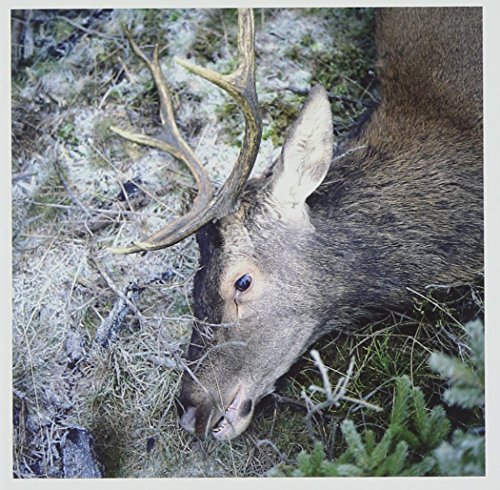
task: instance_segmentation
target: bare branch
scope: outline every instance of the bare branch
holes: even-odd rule
[[[348,384],[351,379],[355,364],[353,358],[351,358],[346,374],[339,379],[333,391],[331,385],[328,375],[327,369],[317,351],[312,350],[311,355],[315,364],[319,370],[322,377],[323,389],[313,386],[311,387],[312,391],[320,391],[325,394],[325,400],[317,405],[303,390],[302,395],[308,408],[308,412],[306,416],[306,425],[310,436],[314,441],[316,438],[313,428],[312,421],[313,416],[320,411],[330,408],[332,406],[338,406],[342,400],[365,406],[366,407],[378,411],[383,409],[379,407],[363,400],[353,398],[347,395],[347,388]]]

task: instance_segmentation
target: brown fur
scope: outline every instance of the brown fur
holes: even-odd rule
[[[289,132],[282,156],[269,176],[247,184],[239,212],[204,227],[198,234],[201,256],[194,290],[195,314],[199,321],[195,326],[188,354],[195,379],[185,374],[180,400],[181,412],[192,407],[191,430],[205,435],[229,407],[240,387],[248,402],[234,431],[225,438],[237,436],[248,424],[256,402],[272,389],[277,378],[284,374],[310,343],[332,329],[355,329],[388,308],[405,308],[411,303],[408,288],[422,290],[429,284],[456,285],[470,280],[483,268],[482,147],[482,89],[481,10],[477,8],[448,9],[382,9],[378,14],[376,36],[381,102],[354,137],[337,146],[333,159],[330,155],[331,132],[326,112],[323,132],[302,127],[312,105],[323,107],[321,89],[314,89],[297,123]],[[234,282],[245,273],[253,275],[252,287],[245,293],[236,292]],[[320,143],[327,149],[312,163],[306,158]],[[299,190],[286,196],[285,176]],[[312,182],[318,181],[314,193],[304,189]]]

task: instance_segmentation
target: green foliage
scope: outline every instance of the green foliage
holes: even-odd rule
[[[469,409],[480,409],[484,421],[484,402],[485,398],[484,385],[484,327],[481,321],[477,320],[464,325],[467,336],[467,345],[471,351],[466,363],[441,353],[433,353],[429,360],[431,368],[449,380],[450,386],[443,394],[443,398],[447,404]],[[444,441],[434,452],[434,456],[437,461],[440,475],[455,476],[485,475],[485,438],[483,434],[483,428],[469,428],[466,433],[458,429],[454,431],[450,442]]]
[[[183,11],[179,9],[169,9],[167,14],[168,16],[168,21],[171,22],[175,22],[180,19],[181,19],[183,15]]]
[[[263,111],[272,114],[273,121],[263,130],[262,140],[270,139],[275,147],[283,144],[288,127],[293,123],[299,114],[299,110],[303,103],[302,98],[296,97],[296,99],[292,101],[293,103],[282,100],[275,100],[262,104]]]
[[[450,439],[451,424],[442,405],[428,408],[422,389],[413,386],[408,375],[396,377],[391,415],[387,429],[379,436],[371,429],[359,430],[352,420],[346,419],[341,424],[341,430],[345,444],[343,452],[332,461],[327,460],[322,443],[317,442],[311,452],[303,451],[298,455],[296,465],[283,465],[275,467],[268,476],[416,476],[433,475],[454,476],[485,475],[485,441],[481,428],[471,428],[466,432],[456,429]],[[430,367],[450,381],[450,387],[443,395],[444,402],[466,408],[484,408],[484,329],[481,321],[467,323],[465,328],[470,356],[465,362],[441,353],[433,353],[429,360]]]
[[[141,34],[141,41],[153,44],[159,43],[161,44],[165,42],[165,28],[162,14],[156,9],[147,8],[145,9],[140,9],[137,13],[138,21],[142,20],[143,27],[143,31]]]
[[[484,407],[484,328],[481,321],[477,320],[466,325],[465,326],[467,337],[467,345],[470,350],[470,356],[467,364],[458,359],[446,355],[442,353],[433,353],[429,360],[429,364],[432,369],[443,377],[448,379],[451,385],[449,389],[445,391],[443,398],[447,404],[459,406],[463,408],[467,408]]]
[[[431,410],[427,408],[421,390],[417,387],[412,387],[410,380],[406,375],[396,379],[393,406],[389,426],[378,440],[375,432],[368,429],[361,434],[351,420],[344,420],[340,426],[346,446],[345,450],[334,462],[326,461],[322,443],[317,443],[311,453],[302,452],[297,459],[297,468],[291,469],[283,468],[281,476],[421,476],[431,474],[436,462],[429,453],[438,446],[449,433],[450,424],[441,406]]]
[[[334,12],[330,9],[314,9],[308,12],[306,8],[305,15],[313,14],[318,17],[318,21],[329,22],[329,17],[333,15],[334,34],[334,48],[313,36],[312,32],[306,32],[298,42],[291,42],[283,55],[306,72],[310,73],[309,82],[311,86],[318,83],[322,83],[333,97],[332,102],[335,131],[339,134],[349,130],[364,110],[373,77],[371,69],[373,54],[372,34],[373,30],[373,11],[369,9],[340,9]],[[209,22],[199,27],[196,41],[193,47],[196,57],[202,63],[217,61],[235,53],[236,23],[236,12],[231,9],[222,9],[209,14]],[[282,146],[287,130],[295,120],[306,98],[305,93],[284,90],[280,92],[279,97],[262,97],[260,103],[264,119],[263,141],[270,140],[274,146]],[[216,109],[218,118],[226,122],[226,132],[227,140],[240,148],[242,129],[235,116],[238,112],[235,105],[232,101]],[[235,67],[234,60],[225,67],[226,73]],[[282,78],[281,68],[275,68],[275,77]],[[270,12],[265,13],[267,20],[274,15]]]
[[[439,467],[439,474],[446,476],[485,476],[485,437],[470,430],[465,433],[460,430],[456,430],[453,434],[450,442],[444,442],[434,451],[434,456],[438,463]]]
[[[297,464],[298,468],[294,470],[291,476],[295,476],[299,477],[306,476],[337,476],[335,469],[335,465],[331,462],[326,460],[326,459],[323,447],[321,443],[317,443],[310,454],[303,452],[300,453],[297,458]]]
[[[411,386],[411,382],[407,376],[402,376],[396,380],[395,396],[389,429],[395,432],[395,435],[408,443],[414,450],[423,452],[436,448],[441,441],[447,436],[450,430],[450,423],[446,416],[444,409],[440,406],[435,407],[429,411],[426,405],[423,394],[420,388]]]
[[[60,43],[64,41],[72,35],[74,31],[74,27],[65,20],[61,19],[53,23],[52,31],[54,38],[56,42]]]
[[[77,145],[79,142],[78,138],[77,138],[74,125],[70,122],[68,122],[61,126],[58,131],[58,135],[62,140],[71,145]]]

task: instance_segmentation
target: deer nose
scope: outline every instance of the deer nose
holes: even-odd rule
[[[186,409],[186,411],[182,415],[180,419],[180,425],[191,434],[194,434],[195,430],[196,416],[196,411],[195,407],[191,406]]]
[[[203,396],[193,390],[191,385],[184,380],[180,395],[176,400],[176,404],[179,421],[181,427],[191,434],[196,435],[204,435],[209,428],[209,423],[215,415],[214,410],[214,405],[210,396],[203,393]]]
[[[194,434],[196,430],[197,415],[197,405],[190,395],[189,391],[185,387],[185,382],[184,384],[179,397],[176,401],[177,414],[178,414],[180,425],[183,428],[191,434]]]

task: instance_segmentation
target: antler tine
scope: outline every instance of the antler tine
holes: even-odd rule
[[[213,219],[217,219],[229,213],[237,206],[241,192],[254,165],[260,143],[262,128],[255,83],[254,23],[252,9],[238,9],[238,66],[232,74],[224,75],[192,64],[183,60],[175,59],[178,63],[194,73],[215,84],[230,94],[242,109],[246,124],[243,145],[235,165],[229,177],[217,195],[208,206],[205,193],[202,198],[201,186],[197,197],[203,205],[196,205],[187,213],[149,237],[145,241],[137,242],[129,247],[111,250],[118,253],[131,253],[162,249],[177,243],[195,232],[202,226]],[[160,98],[162,123],[166,130],[166,142],[158,140],[142,135],[132,135],[127,132],[113,128],[115,132],[136,142],[160,148],[165,150],[186,162],[188,166],[197,170],[192,174],[210,190],[212,185],[206,186],[206,173],[181,136],[173,118],[173,111],[169,91],[158,62],[158,50],[156,46],[153,62],[149,60],[131,38],[130,34],[126,34],[134,51],[150,69],[157,86]],[[195,165],[192,160],[186,161],[186,155],[194,159]]]
[[[255,54],[254,45],[255,31],[253,13],[252,9],[238,9],[238,54],[239,62],[235,71],[227,75],[222,75],[214,71],[200,67],[184,60],[176,59],[176,61],[187,69],[213,83],[231,95],[242,109],[245,119],[245,134],[242,148],[232,172],[216,197],[214,203],[216,210],[213,217],[219,218],[233,211],[237,204],[242,190],[249,176],[255,162],[260,144],[262,129],[261,117],[258,102],[255,83]]]
[[[175,119],[171,95],[168,85],[165,79],[159,63],[159,45],[155,46],[152,60],[149,59],[133,39],[129,31],[125,29],[126,36],[134,52],[144,63],[152,74],[160,99],[160,116],[164,130],[163,139],[158,139],[143,134],[133,133],[113,126],[109,128],[124,138],[139,144],[155,147],[169,153],[186,164],[194,177],[198,191],[190,211],[172,222],[169,226],[173,229],[183,227],[197,215],[201,210],[206,208],[213,196],[213,188],[206,171],[180,133]],[[135,244],[129,247],[108,249],[115,253],[134,253],[140,251],[144,248]]]

